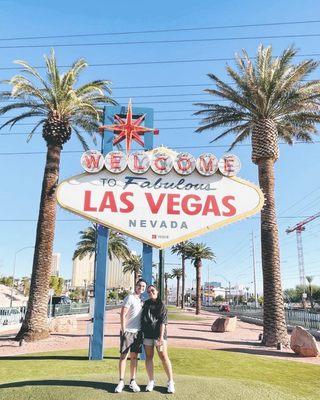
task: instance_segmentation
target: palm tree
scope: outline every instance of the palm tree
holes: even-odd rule
[[[134,283],[135,285],[142,272],[142,256],[131,253],[129,257],[123,262],[123,272],[126,273],[130,273],[134,275]]]
[[[211,249],[203,243],[196,243],[190,242],[188,247],[187,258],[189,258],[195,267],[196,269],[196,314],[200,314],[201,308],[201,275],[202,261],[203,259],[210,260],[214,260],[215,256]]]
[[[95,253],[96,247],[97,227],[89,227],[82,231],[79,232],[81,240],[77,243],[77,247],[73,255],[73,260],[78,257],[81,261],[88,253],[90,257]],[[130,255],[130,251],[127,242],[125,238],[122,234],[112,230],[111,229],[109,233],[108,246],[108,257],[111,261],[114,256],[119,259],[127,259]]]
[[[165,304],[168,304],[168,280],[171,279],[172,279],[172,275],[168,273],[164,273],[164,277],[165,289]]]
[[[181,303],[181,307],[183,310],[185,299],[184,300],[185,294],[185,261],[187,257],[187,255],[189,243],[188,241],[185,241],[172,246],[171,251],[172,254],[176,254],[181,256],[181,260],[182,278],[182,287],[181,294],[182,298]]]
[[[320,89],[320,81],[306,81],[308,76],[316,69],[318,63],[312,60],[306,60],[294,65],[293,59],[298,52],[292,48],[285,49],[279,57],[272,57],[272,47],[265,48],[261,45],[258,50],[256,61],[252,62],[244,50],[242,57],[236,56],[238,71],[227,65],[226,69],[233,86],[222,81],[215,74],[208,74],[209,78],[215,83],[216,88],[204,90],[211,95],[228,102],[223,105],[217,103],[207,104],[198,104],[202,109],[195,114],[203,115],[202,126],[196,130],[200,132],[218,127],[228,128],[218,135],[213,141],[223,138],[229,134],[235,134],[235,138],[230,146],[230,150],[237,144],[251,137],[252,153],[252,160],[258,167],[259,182],[265,196],[265,204],[261,212],[261,247],[264,289],[264,324],[263,343],[268,346],[274,346],[280,343],[287,345],[288,339],[285,321],[281,282],[279,242],[274,193],[274,164],[279,156],[278,138],[289,144],[293,144],[295,139],[307,142],[312,142],[311,134],[316,132],[316,123],[320,121],[318,101]]]
[[[176,268],[172,269],[171,277],[172,279],[176,278],[177,279],[177,283],[176,306],[179,307],[179,303],[180,289],[180,281],[183,275],[182,273],[182,269],[180,268]]]
[[[308,283],[308,289],[309,293],[310,303],[312,310],[314,307],[313,297],[312,290],[312,282],[314,278],[313,276],[306,276],[306,279]]]
[[[20,111],[15,117],[10,116],[6,122],[0,126],[0,129],[8,126],[12,127],[19,121],[29,118],[33,118],[34,126],[29,135],[28,140],[30,139],[38,127],[42,127],[42,134],[47,146],[47,155],[43,178],[35,245],[30,291],[26,317],[16,338],[17,340],[24,339],[30,341],[47,337],[49,333],[47,322],[47,313],[48,293],[52,258],[56,213],[56,190],[58,182],[61,152],[64,145],[70,138],[73,131],[84,147],[88,148],[80,130],[84,130],[93,137],[98,128],[102,110],[99,106],[105,103],[116,103],[105,94],[110,93],[109,82],[104,80],[99,80],[88,82],[76,87],[80,75],[88,65],[86,61],[82,59],[75,61],[68,71],[63,74],[59,71],[53,50],[50,56],[45,56],[46,70],[45,78],[37,70],[25,61],[16,61],[22,68],[21,73],[4,82],[11,86],[11,90],[2,92],[2,98],[11,102],[0,108],[0,115],[13,111]]]

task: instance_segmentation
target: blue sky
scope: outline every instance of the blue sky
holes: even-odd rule
[[[60,65],[67,65],[79,57],[85,57],[90,64],[111,64],[173,60],[194,60],[224,58],[231,58],[244,47],[253,56],[260,42],[272,44],[276,54],[293,43],[300,49],[300,54],[318,54],[319,37],[258,39],[245,39],[254,36],[262,36],[320,34],[320,23],[272,26],[213,29],[207,30],[64,38],[21,40],[5,40],[11,38],[53,35],[124,32],[186,28],[196,28],[264,23],[315,20],[319,14],[320,8],[318,1],[292,1],[271,2],[266,0],[254,1],[168,1],[154,2],[136,1],[108,2],[97,0],[89,6],[89,2],[69,1],[31,1],[27,3],[20,1],[0,1],[0,79],[7,79],[18,70],[5,70],[14,66],[12,60],[23,59],[37,66],[43,65],[43,55],[54,47]],[[135,65],[92,66],[83,76],[84,80],[103,78],[113,81],[113,94],[120,104],[126,104],[131,96],[134,105],[149,106],[155,108],[155,126],[161,130],[154,145],[164,144],[171,147],[180,147],[198,156],[204,149],[193,149],[189,146],[205,146],[219,132],[193,133],[199,121],[191,114],[198,109],[192,103],[210,99],[202,91],[209,83],[206,73],[212,72],[225,79],[225,61],[194,62]],[[30,144],[25,142],[29,127],[21,124],[11,131],[19,135],[4,136],[9,130],[2,130],[0,157],[1,161],[0,220],[1,231],[0,244],[0,275],[11,273],[15,251],[25,246],[34,246],[35,233],[46,148],[40,135],[35,135]],[[295,233],[287,235],[284,229],[302,219],[319,211],[320,187],[318,177],[320,144],[309,145],[297,144],[292,147],[280,145],[280,158],[276,165],[276,195],[279,219],[283,281],[285,287],[291,287],[298,283],[298,271]],[[233,284],[241,283],[252,288],[252,264],[251,231],[254,232],[257,253],[258,287],[262,285],[259,242],[259,218],[257,216],[205,235],[197,240],[207,243],[216,252],[217,264],[204,262],[203,279],[219,280],[219,274],[226,276]],[[72,255],[79,231],[89,224],[62,210],[58,210],[54,251],[61,253],[61,270],[64,277],[71,277]],[[303,236],[306,275],[315,275],[315,282],[320,284],[319,247],[320,221],[316,220],[307,226]],[[61,180],[81,171],[79,160],[82,146],[73,138],[65,147],[66,151],[74,150],[80,153],[64,153],[61,162]],[[233,40],[176,43],[59,47],[58,44],[195,39],[234,38]],[[236,148],[234,152],[242,159],[241,177],[257,183],[257,169],[251,162],[249,145]],[[32,248],[17,255],[17,276],[30,275],[32,263]],[[212,151],[220,158],[226,147],[211,147]],[[178,259],[166,250],[167,263],[177,263]],[[194,267],[188,266],[188,285],[194,278]],[[130,239],[130,246],[139,252],[142,246]],[[163,86],[186,85],[181,87],[145,88],[141,86]],[[222,145],[230,144],[230,138],[218,143]],[[39,152],[39,154],[12,154],[12,153]],[[4,48],[9,46],[28,46],[21,48]],[[36,48],[27,45],[45,45]],[[314,75],[319,78],[320,70]],[[157,251],[154,257],[157,262]]]

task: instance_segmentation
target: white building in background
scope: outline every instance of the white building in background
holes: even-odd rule
[[[231,295],[232,297],[239,296],[245,296],[247,292],[245,286],[242,284],[237,284],[231,288]]]
[[[52,257],[52,261],[51,274],[53,276],[59,276],[60,274],[60,264],[61,254],[59,253],[53,253]]]
[[[91,257],[88,255],[81,260],[77,257],[73,262],[72,280],[71,287],[85,287],[92,284],[94,279],[94,256]],[[113,259],[108,261],[108,274],[107,289],[118,288],[133,289],[134,284],[133,279],[134,281],[133,275],[128,273],[124,275],[122,264],[123,261],[113,257]]]

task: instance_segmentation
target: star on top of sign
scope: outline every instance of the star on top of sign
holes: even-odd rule
[[[160,131],[157,129],[140,126],[140,124],[145,120],[145,114],[136,119],[133,118],[132,107],[131,99],[130,98],[127,109],[127,114],[125,119],[121,118],[119,115],[115,114],[114,118],[118,123],[111,125],[105,125],[100,127],[98,131],[102,132],[106,130],[114,131],[118,136],[114,139],[113,144],[115,145],[119,143],[124,140],[126,140],[126,153],[130,152],[131,148],[132,141],[136,141],[142,146],[144,146],[144,143],[140,136],[147,132],[153,132],[156,136]]]

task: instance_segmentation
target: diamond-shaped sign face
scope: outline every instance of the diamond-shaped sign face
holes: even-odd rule
[[[86,173],[72,177],[60,183],[57,193],[58,203],[64,208],[85,218],[123,233],[157,248],[165,248],[255,214],[262,208],[264,200],[261,190],[251,183],[239,178],[223,176],[219,173],[209,176],[202,175],[195,171],[191,175],[182,176],[176,173],[174,169],[165,175],[156,174],[151,168],[143,175],[135,174],[128,169],[115,175],[105,169],[95,174]]]

